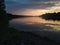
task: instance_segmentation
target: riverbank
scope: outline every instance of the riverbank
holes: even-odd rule
[[[12,28],[9,28],[7,32],[6,30],[3,34],[1,31],[0,35],[1,33],[0,40],[1,38],[0,43],[0,45],[58,45],[60,44],[54,41],[55,40],[50,40],[50,39],[46,37],[42,37],[35,34],[31,32],[27,32],[21,31],[20,32]]]

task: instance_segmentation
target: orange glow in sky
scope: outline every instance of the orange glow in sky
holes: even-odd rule
[[[28,16],[37,16],[47,13],[49,10],[37,9],[26,9],[22,11],[16,11],[15,14]]]
[[[8,13],[10,13],[18,15],[33,16],[37,16],[47,13],[60,12],[60,0],[5,0],[6,5],[5,3],[6,7],[7,14]]]
[[[46,13],[51,13],[56,12],[60,12],[60,9],[55,9],[53,8],[49,10],[41,9],[26,9],[22,11],[19,10],[14,12],[14,14],[20,15],[31,16],[39,16]],[[53,9],[53,10],[52,11],[52,9]]]

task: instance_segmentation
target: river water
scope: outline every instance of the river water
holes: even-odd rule
[[[23,17],[25,18],[20,18],[12,19],[10,22],[10,27],[12,27],[19,31],[27,31],[32,32],[39,35],[44,37],[45,36],[49,38],[60,42],[60,21],[55,20],[57,21],[50,20],[46,20],[39,17]]]
[[[52,32],[54,30],[59,31],[60,29],[60,21],[55,20],[57,21],[50,20],[46,20],[42,18],[38,17],[27,17],[23,18],[19,18],[13,19],[10,21],[10,27],[17,28],[15,29],[21,30],[19,29],[24,30],[29,30],[27,29],[32,30],[36,30],[34,31],[38,30],[42,29],[41,30],[45,29],[43,30],[53,29]]]

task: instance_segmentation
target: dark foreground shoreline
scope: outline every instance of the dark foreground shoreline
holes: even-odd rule
[[[60,43],[56,42],[53,40],[51,40],[46,37],[42,37],[30,32],[28,32],[20,31],[20,32],[12,28],[10,28],[5,32],[3,33],[2,31],[0,34],[1,34],[0,41],[0,45],[60,45]]]

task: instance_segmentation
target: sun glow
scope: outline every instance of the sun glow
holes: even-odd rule
[[[54,7],[49,8],[51,9],[24,9],[18,10],[12,13],[19,15],[32,16],[39,16],[43,14],[48,13],[60,12],[60,7],[58,6],[59,7],[54,6]],[[53,10],[52,11],[52,9],[53,9]]]
[[[38,16],[46,13],[50,10],[38,9],[26,9],[22,11],[19,10],[15,12],[15,14],[28,16]]]

